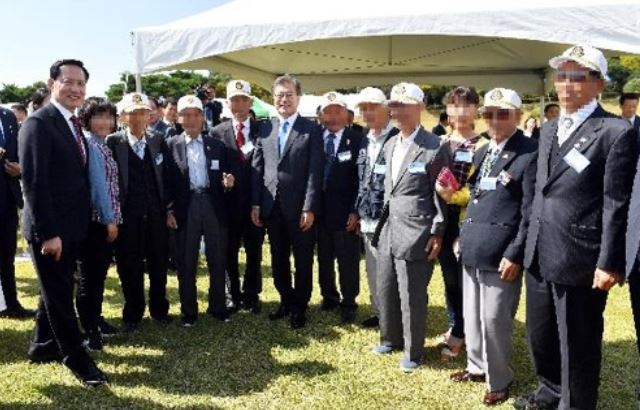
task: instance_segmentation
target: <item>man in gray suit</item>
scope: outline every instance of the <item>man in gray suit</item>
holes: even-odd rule
[[[315,242],[315,230],[314,221],[320,207],[324,164],[324,154],[322,133],[318,125],[298,114],[297,109],[301,93],[301,86],[297,79],[286,75],[275,79],[273,87],[274,104],[280,116],[260,125],[252,162],[252,204],[251,219],[256,226],[266,225],[270,241],[274,284],[281,297],[281,303],[278,309],[269,315],[271,320],[277,320],[290,314],[290,324],[293,329],[304,327],[306,322],[305,314],[312,291],[313,250]],[[295,285],[292,284],[290,256],[292,250],[295,261]]]
[[[379,234],[378,273],[377,280],[381,338],[380,344],[372,350],[377,354],[385,354],[404,347],[404,356],[399,367],[407,373],[416,369],[423,356],[428,298],[427,288],[433,269],[433,262],[438,256],[446,223],[445,204],[435,192],[435,184],[441,169],[449,164],[448,151],[441,149],[441,141],[437,136],[423,129],[420,123],[424,94],[416,84],[400,83],[393,87],[388,104],[400,130],[399,134],[391,138],[383,149],[387,166],[385,178],[385,207],[372,242],[377,243]]]

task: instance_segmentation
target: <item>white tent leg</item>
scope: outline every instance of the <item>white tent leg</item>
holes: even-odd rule
[[[135,76],[135,82],[136,92],[141,93],[142,91],[141,79],[141,75],[138,73],[136,73]]]

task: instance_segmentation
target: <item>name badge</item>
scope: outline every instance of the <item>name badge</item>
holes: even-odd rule
[[[502,170],[504,171],[501,171],[497,178],[498,182],[500,182],[503,186],[507,186],[511,180],[512,178],[510,174],[506,171]]]
[[[410,164],[408,169],[409,173],[414,174],[426,174],[426,162],[416,161]]]
[[[162,153],[158,153],[155,158],[155,164],[157,165],[161,165],[163,162],[163,155]]]
[[[563,158],[566,163],[578,173],[581,173],[590,163],[589,159],[588,159],[574,148],[572,148],[567,155]]]
[[[375,164],[374,167],[373,172],[374,174],[383,175],[386,173],[386,164]]]
[[[469,151],[457,151],[454,158],[454,161],[459,162],[467,163],[471,163],[473,159],[473,154]]]
[[[485,177],[480,180],[480,184],[479,189],[485,191],[489,191],[496,190],[498,179],[499,178],[493,177]]]
[[[254,149],[255,148],[252,142],[250,141],[249,140],[241,149],[242,153],[245,155],[249,155]]]
[[[220,169],[219,160],[211,160],[210,169],[212,170],[216,170],[216,171]]]
[[[339,152],[337,155],[339,162],[345,162],[351,160],[352,156],[351,151],[342,151],[344,152]]]

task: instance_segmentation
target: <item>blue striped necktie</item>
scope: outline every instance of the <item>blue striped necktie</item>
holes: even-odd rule
[[[289,123],[288,121],[284,121],[281,125],[279,131],[278,137],[279,141],[279,154],[282,155],[286,143],[288,130],[289,128]]]

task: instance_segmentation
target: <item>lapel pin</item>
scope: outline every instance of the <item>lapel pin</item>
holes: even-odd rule
[[[349,146],[350,144],[350,139],[347,139],[346,141],[346,145]]]
[[[583,137],[581,139],[580,137],[580,142],[586,142],[587,140],[587,138]]]
[[[508,159],[509,157],[509,155],[508,154],[504,154],[503,157],[504,159]]]
[[[581,146],[579,145],[581,144],[578,143],[574,144],[575,149],[576,148],[579,148]]]

